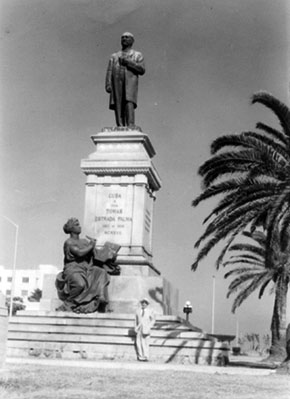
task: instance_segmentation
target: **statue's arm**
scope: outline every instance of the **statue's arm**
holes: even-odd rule
[[[129,58],[127,58],[125,62],[128,69],[132,69],[131,70],[139,75],[144,75],[145,71],[145,64],[143,55],[141,53],[137,56],[136,60],[133,60]]]
[[[90,252],[95,248],[96,240],[91,240],[88,244],[88,246],[84,248],[80,248],[76,245],[74,244],[66,243],[70,252],[77,257],[82,257],[86,255]]]
[[[112,64],[113,66],[112,57],[109,61],[109,63],[107,69],[105,83],[105,89],[107,93],[111,93],[112,89],[111,78],[112,80]]]

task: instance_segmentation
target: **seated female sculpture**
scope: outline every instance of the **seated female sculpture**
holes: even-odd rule
[[[79,238],[81,231],[81,227],[77,218],[70,218],[63,227],[64,232],[71,235],[64,243],[64,268],[62,272],[57,275],[56,282],[56,286],[59,298],[64,302],[57,310],[72,311],[78,313],[91,313],[96,311],[105,312],[107,306],[109,301],[108,296],[108,285],[110,281],[110,277],[105,269],[94,264],[94,260],[96,253],[95,245],[97,240],[91,238],[88,240]]]

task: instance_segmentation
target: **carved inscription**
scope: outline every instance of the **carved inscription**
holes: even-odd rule
[[[96,227],[99,236],[102,236],[104,240],[114,240],[121,244],[129,243],[132,225],[132,201],[128,187],[129,186],[111,186],[109,187],[103,187],[102,195],[99,199],[95,217]]]

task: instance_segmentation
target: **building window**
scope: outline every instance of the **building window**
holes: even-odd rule
[[[22,280],[23,283],[28,283],[29,281],[29,277],[23,277]]]
[[[11,295],[11,290],[6,290],[6,295]]]
[[[21,292],[21,296],[28,296],[28,290],[22,290]]]
[[[8,277],[7,280],[7,282],[12,282],[12,277]]]

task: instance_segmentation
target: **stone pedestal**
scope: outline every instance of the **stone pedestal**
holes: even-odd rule
[[[146,265],[153,270],[155,275],[160,273],[152,265],[152,238],[153,206],[155,198],[155,193],[161,186],[161,181],[151,159],[156,154],[148,136],[140,131],[121,128],[108,128],[91,137],[95,146],[95,151],[86,159],[82,160],[81,167],[87,177],[85,199],[84,233],[97,239],[97,245],[101,246],[107,241],[111,241],[121,245],[121,249],[118,255],[118,263],[132,267],[132,274],[135,266]]]
[[[137,303],[143,296],[147,296],[158,313],[170,314],[177,309],[177,292],[170,288],[171,297],[168,292],[169,284],[160,276],[160,272],[153,266],[152,245],[153,211],[155,194],[161,187],[161,180],[152,162],[155,152],[148,135],[142,132],[140,128],[133,129],[125,128],[106,128],[91,137],[96,149],[88,158],[81,161],[81,168],[87,177],[85,197],[84,234],[97,238],[97,245],[102,246],[107,240],[122,245],[117,258],[117,262],[121,267],[121,275],[113,278],[109,287],[109,294],[115,311],[129,313],[136,310]],[[155,294],[159,292],[159,296]]]

